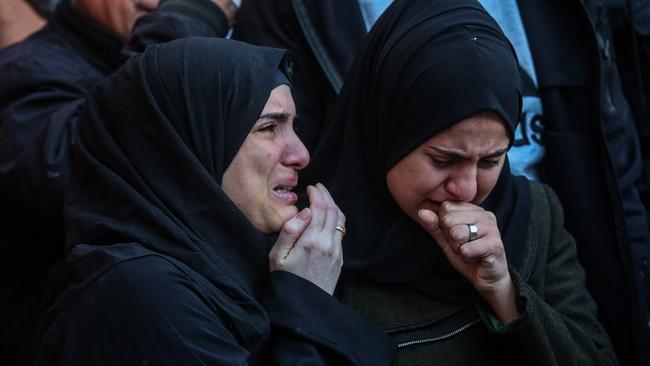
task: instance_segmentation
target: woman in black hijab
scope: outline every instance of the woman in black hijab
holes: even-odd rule
[[[584,285],[584,274],[576,259],[574,242],[564,228],[560,204],[549,188],[511,175],[505,154],[511,145],[520,110],[519,71],[514,50],[491,17],[473,0],[396,0],[375,24],[343,88],[335,113],[305,174],[307,183],[315,176],[324,180],[347,217],[349,231],[345,246],[345,272],[341,295],[344,303],[358,310],[398,342],[397,364],[409,365],[491,365],[516,364],[561,365],[600,365],[617,363],[606,334],[596,319],[596,308]]]
[[[298,213],[295,205],[298,173],[310,160],[307,151],[293,131],[294,107],[284,70],[284,51],[250,46],[232,41],[190,38],[148,48],[144,53],[127,63],[115,76],[97,86],[84,109],[76,136],[75,165],[65,204],[66,230],[69,247],[57,299],[43,317],[35,365],[222,365],[293,364],[304,359],[311,365],[388,365],[393,351],[389,340],[331,297],[341,268],[341,238],[345,220],[322,184],[307,187],[312,206]]]

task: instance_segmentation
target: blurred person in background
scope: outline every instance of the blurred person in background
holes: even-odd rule
[[[24,364],[32,345],[32,340],[50,267],[63,256],[64,240],[62,207],[63,191],[67,181],[70,162],[69,147],[74,143],[71,133],[75,128],[77,116],[82,108],[88,91],[98,82],[111,75],[129,56],[140,53],[147,45],[189,36],[223,37],[233,23],[237,7],[229,0],[169,0],[161,3],[157,0],[67,0],[60,2],[45,28],[19,43],[0,51],[0,181],[0,238],[4,251],[0,261],[3,281],[0,291],[0,302],[5,310],[0,317],[0,365]]]
[[[44,26],[46,21],[43,17],[23,0],[3,0],[0,4],[0,49],[21,41],[31,34]]]

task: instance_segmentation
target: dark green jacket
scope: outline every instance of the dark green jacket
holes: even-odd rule
[[[577,260],[574,239],[565,229],[562,209],[557,197],[550,188],[531,181],[532,211],[527,242],[524,263],[518,270],[511,267],[510,271],[517,293],[517,307],[523,317],[507,325],[501,325],[488,308],[479,299],[473,307],[442,304],[404,286],[375,284],[357,275],[345,273],[341,296],[344,303],[360,312],[371,322],[393,337],[399,348],[396,357],[395,365],[507,365],[511,364],[540,365],[616,365],[617,361],[606,333],[596,318],[596,306],[585,286],[585,274]]]

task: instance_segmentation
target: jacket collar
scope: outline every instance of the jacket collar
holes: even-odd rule
[[[122,52],[125,42],[121,38],[92,21],[85,16],[77,9],[72,4],[70,0],[63,0],[58,6],[50,22],[52,26],[66,33],[71,41],[86,52],[89,57],[89,61],[110,73],[119,66],[123,61]]]

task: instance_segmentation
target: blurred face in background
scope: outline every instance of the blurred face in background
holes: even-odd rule
[[[129,39],[131,36],[132,29],[137,19],[144,15],[157,9],[160,0],[75,0],[74,3],[78,9],[93,21],[124,39]]]

